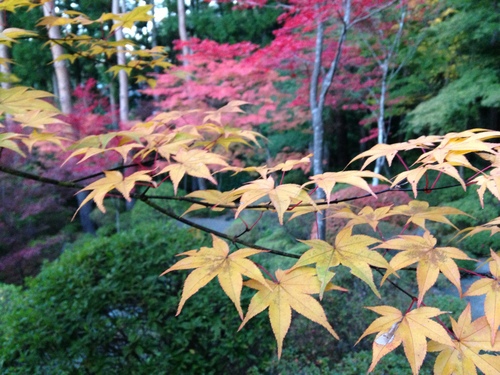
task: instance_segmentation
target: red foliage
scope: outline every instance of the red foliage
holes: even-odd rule
[[[176,42],[176,50],[187,44],[193,53],[185,57],[187,65],[177,67],[168,73],[158,77],[158,86],[144,91],[149,94],[161,96],[160,109],[213,108],[232,100],[245,100],[256,106],[255,111],[235,121],[238,126],[258,125],[268,121],[278,130],[288,129],[309,120],[309,100],[310,78],[315,56],[316,29],[318,18],[325,23],[324,44],[322,55],[323,68],[327,70],[337,51],[339,27],[341,26],[342,2],[327,3],[316,0],[291,0],[286,5],[280,4],[276,5],[285,10],[278,19],[282,26],[275,31],[275,38],[269,45],[262,48],[247,42],[232,45],[226,44],[219,44],[213,41],[193,39],[184,43]],[[340,69],[326,99],[326,105],[338,108],[355,104],[358,109],[368,108],[355,99],[352,92],[359,92],[366,95],[367,90],[377,84],[380,74],[371,67],[371,72],[361,68],[369,63],[371,58],[363,57],[354,37],[354,42],[344,44]],[[352,2],[351,19],[367,16],[372,10],[388,2],[386,0],[360,0]],[[278,88],[278,84],[283,81],[293,81],[297,83],[293,95]],[[265,6],[265,1],[247,1],[242,2],[243,6]]]
[[[96,134],[101,134],[104,129],[113,127],[113,115],[108,98],[102,95],[97,89],[97,81],[91,77],[84,83],[76,87],[73,92],[74,104],[72,113],[66,116],[65,121],[72,125],[75,136],[80,137]]]

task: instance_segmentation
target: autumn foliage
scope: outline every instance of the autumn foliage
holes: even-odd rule
[[[245,111],[241,107],[250,104],[243,101],[232,101],[218,108],[186,109],[159,113],[126,129],[111,129],[77,138],[72,136],[59,116],[58,110],[46,100],[51,94],[24,87],[0,89],[0,111],[4,119],[8,116],[20,126],[21,131],[10,131],[0,123],[0,150],[19,157],[25,157],[47,142],[70,154],[66,160],[84,166],[98,156],[117,161],[115,165],[82,182],[66,181],[25,173],[22,177],[89,193],[83,204],[92,200],[100,211],[106,212],[108,197],[120,197],[128,201],[138,200],[169,217],[191,224],[190,220],[169,208],[168,200],[181,200],[191,203],[190,211],[205,208],[228,211],[236,220],[245,211],[273,211],[281,225],[302,215],[314,215],[325,210],[333,217],[345,220],[345,224],[331,241],[312,239],[300,241],[308,248],[300,255],[282,249],[271,249],[244,242],[237,236],[230,236],[203,228],[212,234],[212,246],[199,249],[179,249],[180,260],[162,274],[168,278],[170,272],[191,270],[185,280],[177,314],[190,307],[185,303],[216,278],[241,319],[241,333],[252,318],[260,314],[268,314],[280,357],[294,311],[325,328],[334,338],[339,338],[333,326],[329,323],[321,304],[323,295],[350,292],[335,282],[338,270],[345,268],[381,298],[380,288],[392,288],[398,293],[398,278],[403,272],[410,274],[419,292],[412,297],[405,311],[383,304],[367,307],[377,315],[358,340],[373,340],[373,361],[368,371],[372,371],[384,356],[402,345],[414,374],[418,373],[429,351],[438,352],[434,371],[439,374],[499,374],[500,357],[493,353],[500,351],[500,256],[497,249],[491,249],[487,262],[490,272],[463,291],[460,280],[469,270],[458,267],[457,260],[477,261],[455,246],[439,243],[439,232],[433,233],[429,223],[438,223],[456,228],[451,220],[456,215],[468,215],[459,209],[448,207],[432,207],[418,199],[420,195],[439,186],[442,176],[449,175],[463,190],[476,189],[481,204],[488,193],[500,200],[500,132],[477,129],[443,135],[430,135],[394,144],[380,144],[356,156],[344,171],[315,174],[301,184],[282,182],[287,173],[309,163],[309,158],[287,161],[274,166],[232,166],[230,156],[234,147],[259,148],[265,140],[259,133],[225,120]],[[456,321],[447,317],[448,313],[426,304],[426,297],[442,274],[461,296],[485,295],[485,316],[472,321],[469,305]],[[380,205],[359,207],[356,203],[368,197],[389,196],[408,190],[415,199]],[[249,182],[228,192],[216,190],[219,173],[245,174]],[[294,258],[296,264],[286,269],[267,269],[253,260],[257,255]],[[374,161],[383,156],[389,165],[399,162],[403,172],[385,177],[368,170]],[[181,181],[187,177],[206,179],[212,188],[181,195]],[[498,232],[499,217],[457,233],[459,238],[484,231]],[[380,223],[390,222],[395,216],[404,225],[397,236],[387,236]],[[335,194],[338,186],[357,187],[361,193],[345,200]],[[157,196],[154,189],[166,181],[173,183],[175,196]],[[124,26],[143,17],[147,8],[117,18]],[[242,289],[254,293],[248,306],[241,306]],[[71,13],[66,22],[97,22]],[[374,177],[385,183],[383,190],[373,189],[369,182]],[[316,200],[313,193],[318,189],[324,191],[326,199]],[[63,127],[59,134],[49,131],[54,122]],[[0,166],[0,171],[15,174],[14,170]],[[131,164],[135,169],[133,173],[125,173]],[[234,93],[228,83],[229,97]],[[16,35],[27,35],[19,30]],[[58,20],[44,19],[48,23]]]

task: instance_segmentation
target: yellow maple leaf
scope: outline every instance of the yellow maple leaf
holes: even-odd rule
[[[241,196],[240,200],[240,204],[235,214],[235,218],[249,205],[256,202],[264,197],[268,196],[277,213],[280,224],[283,225],[283,218],[284,214],[290,206],[292,204],[306,203],[315,206],[315,204],[313,200],[301,186],[294,184],[283,184],[275,187],[275,180],[270,176],[266,179],[261,179],[249,182],[248,184],[237,189],[232,193],[236,196]]]
[[[148,174],[151,171],[139,171],[134,173],[129,176],[125,177],[118,171],[104,171],[105,177],[101,178],[82,189],[77,193],[84,191],[91,191],[82,202],[73,217],[74,218],[81,207],[89,201],[93,199],[100,211],[104,213],[106,212],[103,202],[104,199],[107,194],[114,189],[119,191],[127,201],[131,201],[130,194],[137,181],[152,182],[152,177]]]
[[[421,167],[413,169],[402,172],[395,176],[390,188],[394,188],[400,185],[401,182],[406,181],[410,184],[415,197],[418,195],[417,189],[419,180],[424,176],[427,171],[426,167]]]
[[[26,157],[25,153],[20,149],[18,145],[14,140],[24,139],[24,135],[16,133],[11,132],[7,132],[5,133],[0,133],[0,148],[4,148],[9,149],[24,157]]]
[[[233,171],[235,175],[242,172],[246,172],[250,173],[255,172],[259,174],[262,178],[262,179],[266,179],[269,172],[270,167],[269,169],[265,164],[264,166],[260,166],[256,167],[255,166],[245,167],[235,167],[231,166],[221,169],[221,172],[228,171]]]
[[[85,156],[77,162],[80,163],[86,160],[91,157],[107,151],[106,147],[113,138],[115,137],[116,133],[110,132],[111,133],[96,135],[91,135],[84,138],[68,147],[68,150],[72,150],[75,149],[75,151],[70,154],[63,163],[63,165],[70,159],[76,156],[83,155]]]
[[[363,158],[368,157],[361,168],[361,170],[365,169],[370,163],[376,160],[381,157],[385,157],[387,160],[389,166],[391,166],[393,160],[397,153],[401,151],[405,151],[410,150],[417,147],[416,145],[413,145],[407,142],[402,143],[388,144],[381,143],[374,146],[370,149],[361,153],[351,160],[348,165],[359,159]]]
[[[22,127],[30,127],[42,130],[45,128],[45,125],[52,124],[67,124],[63,121],[55,117],[61,114],[58,112],[52,112],[38,109],[40,110],[32,110],[17,114],[13,116],[12,120],[20,123]]]
[[[350,171],[332,172],[328,172],[310,177],[311,181],[304,184],[303,187],[311,184],[315,184],[325,192],[328,204],[330,202],[331,194],[334,187],[337,183],[343,183],[358,187],[377,197],[375,193],[371,189],[368,184],[363,178],[377,178],[383,181],[389,181],[385,177],[373,172],[366,171],[348,170]]]
[[[327,209],[331,212],[346,207],[346,203],[341,203],[330,205],[328,208],[326,205],[322,205],[322,201],[315,200],[315,203],[321,203],[318,205],[302,204],[289,208],[288,212],[293,214],[287,219],[290,221],[300,216],[310,213],[316,213],[323,210],[327,210]]]
[[[322,240],[309,240],[301,241],[311,248],[303,254],[292,269],[315,263],[318,277],[321,283],[321,293],[333,276],[333,272],[329,271],[330,268],[341,264],[351,269],[351,273],[369,285],[373,292],[380,298],[380,294],[374,284],[372,271],[369,265],[385,268],[390,268],[389,263],[377,252],[368,248],[371,245],[380,242],[378,239],[364,235],[352,235],[352,227],[346,227],[339,232],[336,237],[334,247]]]
[[[459,232],[458,231],[458,235],[463,233],[466,232],[470,232],[462,238],[459,240],[461,241],[466,238],[476,234],[480,232],[488,230],[491,232],[490,235],[491,236],[497,233],[500,233],[500,217],[498,217],[480,226],[470,227],[464,229]]]
[[[4,10],[10,12],[15,12],[17,8],[22,7],[32,7],[35,5],[30,1],[32,0],[3,0],[0,4],[0,10]]]
[[[373,321],[361,336],[357,342],[369,334],[378,333],[373,343],[373,358],[368,372],[373,371],[380,359],[403,343],[404,351],[412,369],[412,374],[417,375],[426,355],[427,349],[427,337],[439,343],[453,347],[454,345],[446,330],[439,324],[430,319],[444,313],[438,309],[433,307],[419,307],[403,315],[399,309],[389,306],[366,307],[382,316]]]
[[[0,89],[0,112],[3,112],[14,115],[18,114],[22,114],[28,111],[35,110],[41,110],[53,113],[57,113],[58,111],[52,104],[42,99],[54,96],[46,91],[34,90],[27,87],[18,86],[7,89]]]
[[[491,248],[491,259],[493,259],[489,262],[489,266],[492,278],[485,277],[474,282],[464,294],[464,296],[474,296],[485,295],[484,309],[486,318],[491,329],[491,343],[494,343],[500,323],[500,256],[495,253]]]
[[[23,38],[34,37],[38,37],[38,34],[35,32],[22,29],[18,28],[7,28],[0,32],[0,44],[4,44],[10,47],[12,43],[12,42],[16,42],[16,39]]]
[[[22,141],[28,148],[30,154],[34,145],[39,142],[48,142],[56,145],[63,149],[62,141],[66,139],[53,133],[43,133],[45,132],[40,133],[35,130],[27,138],[23,138]]]
[[[250,103],[243,101],[238,100],[234,100],[229,102],[228,104],[222,107],[215,111],[206,111],[206,115],[203,120],[203,123],[206,123],[212,121],[216,122],[220,124],[221,122],[221,117],[223,113],[245,113],[239,106],[251,104]]]
[[[209,282],[217,276],[222,289],[234,304],[241,318],[243,319],[243,314],[240,302],[241,291],[243,284],[243,275],[266,288],[267,284],[259,269],[256,264],[246,258],[266,251],[248,248],[238,250],[229,254],[229,248],[226,242],[212,234],[213,244],[213,248],[203,247],[199,250],[191,250],[177,255],[180,256],[187,256],[162,273],[160,277],[174,270],[194,269],[185,280],[182,295],[176,315],[179,315],[187,299],[193,295]]]
[[[408,151],[416,148],[423,149],[428,149],[434,147],[434,144],[442,140],[444,136],[438,136],[434,135],[432,136],[422,136],[416,139],[410,140],[406,142],[391,144],[377,144],[370,149],[358,155],[349,162],[349,165],[356,160],[366,157],[368,157],[362,166],[361,170],[365,169],[370,163],[381,157],[385,157],[390,167],[396,154],[401,151]]]
[[[484,174],[477,177],[470,182],[477,184],[480,187],[476,190],[479,197],[481,205],[484,209],[484,194],[487,188],[499,201],[500,199],[500,168],[495,168],[490,171],[490,174]]]
[[[186,151],[182,147],[174,157],[176,163],[172,163],[162,169],[157,175],[168,172],[174,187],[175,194],[177,193],[178,185],[185,174],[193,176],[207,179],[214,184],[217,185],[217,181],[213,177],[207,165],[218,165],[227,166],[227,162],[219,155],[203,150],[195,149]]]
[[[310,164],[310,158],[312,157],[312,153],[298,160],[292,159],[287,160],[283,163],[279,163],[279,164],[271,168],[270,168],[268,173],[270,173],[278,171],[286,172],[291,170],[302,164]]]
[[[353,212],[349,206],[348,206],[341,209],[337,212],[329,217],[334,217],[338,218],[351,219],[346,225],[346,227],[351,227],[355,225],[367,224],[370,225],[373,230],[376,231],[379,221],[396,214],[391,211],[391,206],[387,206],[378,208],[374,210],[371,206],[366,206],[357,213],[357,214]]]
[[[419,290],[418,303],[419,307],[425,294],[435,283],[440,271],[455,286],[461,295],[460,273],[456,264],[452,259],[472,260],[462,251],[453,247],[436,247],[437,240],[426,230],[422,236],[406,235],[401,235],[396,238],[386,241],[376,248],[382,248],[401,251],[392,258],[389,263],[392,268],[397,271],[417,262],[417,281]],[[383,281],[389,276],[389,272],[384,276]]]
[[[450,317],[452,327],[456,340],[452,340],[454,345],[451,346],[432,341],[428,343],[428,352],[440,352],[436,360],[434,367],[434,373],[442,375],[477,375],[476,367],[480,369],[485,375],[494,375],[499,373],[500,365],[500,357],[489,354],[480,354],[481,351],[500,351],[500,334],[494,343],[490,343],[491,330],[485,317],[484,316],[472,321],[471,314],[471,307],[469,303],[457,321]]]
[[[492,131],[486,131],[483,129],[474,129],[456,133],[449,133],[444,136],[440,144],[433,149],[421,155],[417,161],[426,164],[436,163],[441,164],[447,161],[456,161],[459,159],[453,159],[455,155],[462,155],[481,151],[490,153],[495,145],[492,143],[485,143],[484,141],[488,139],[500,137],[500,132]]]
[[[254,280],[247,281],[244,285],[259,291],[252,298],[246,315],[239,328],[240,331],[248,321],[269,307],[269,316],[273,332],[277,341],[278,349],[278,357],[281,357],[283,341],[290,326],[292,315],[292,309],[314,322],[319,324],[327,329],[335,338],[340,339],[327,320],[326,316],[322,307],[318,301],[310,295],[319,293],[320,284],[316,275],[316,270],[309,267],[300,267],[288,272],[281,270],[275,271],[276,281],[266,280],[267,284],[264,285]],[[333,285],[331,289],[337,289]]]
[[[471,216],[458,209],[451,207],[429,207],[428,202],[423,201],[413,200],[408,203],[408,205],[403,205],[397,206],[392,209],[392,213],[400,215],[409,216],[407,223],[412,223],[426,230],[425,223],[426,220],[443,223],[453,226],[455,229],[459,229],[444,216],[447,215],[465,215],[470,217]]]
[[[222,192],[218,190],[212,189],[206,190],[200,190],[192,192],[186,195],[186,197],[193,198],[199,198],[203,202],[209,205],[211,210],[216,211],[221,211],[226,208],[219,208],[218,205],[226,205],[232,202],[238,198],[233,195],[233,191]],[[183,216],[190,212],[201,209],[207,208],[208,206],[194,203],[181,215]]]
[[[249,141],[253,142],[257,147],[260,147],[257,137],[265,138],[262,135],[256,132],[227,126],[223,126],[212,123],[205,123],[197,128],[201,131],[204,131],[210,133],[215,133],[218,137],[214,140],[208,140],[200,142],[196,144],[202,147],[221,145],[226,151],[229,150],[230,145],[234,143],[241,143],[250,146]]]
[[[126,13],[120,14],[107,14],[101,16],[100,21],[106,21],[107,19],[111,19],[115,22],[112,27],[111,32],[120,27],[125,28],[131,28],[135,22],[146,22],[152,20],[152,15],[147,13],[152,9],[152,5],[145,5],[136,7],[131,11]]]
[[[435,170],[441,173],[447,174],[449,176],[453,178],[459,182],[464,190],[466,190],[466,186],[465,182],[459,172],[455,166],[458,165],[463,166],[467,166],[465,162],[461,164],[448,162],[444,162],[439,164],[427,165],[425,167],[430,170]],[[477,169],[469,164],[473,170],[477,171]]]

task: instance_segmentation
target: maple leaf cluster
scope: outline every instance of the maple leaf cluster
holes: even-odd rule
[[[213,246],[192,250],[179,254],[185,257],[163,273],[193,268],[185,282],[178,312],[180,313],[187,300],[217,276],[222,288],[234,304],[242,320],[241,329],[253,317],[267,310],[281,356],[284,339],[289,329],[293,310],[326,328],[334,337],[338,336],[328,321],[322,306],[312,295],[318,294],[320,299],[329,291],[346,292],[343,288],[332,283],[339,268],[344,267],[369,286],[375,295],[381,298],[380,288],[403,271],[415,265],[418,293],[406,313],[386,305],[369,308],[382,316],[371,324],[360,338],[378,332],[373,345],[374,354],[371,371],[381,358],[402,343],[414,374],[418,372],[428,350],[440,352],[435,366],[450,374],[459,369],[478,368],[489,375],[496,366],[499,358],[481,351],[497,351],[499,347],[499,283],[500,257],[492,249],[489,264],[491,276],[480,279],[464,293],[460,283],[461,274],[455,260],[471,260],[468,255],[456,247],[440,247],[426,225],[430,221],[456,227],[446,216],[467,214],[452,207],[430,207],[428,203],[416,200],[403,205],[359,208],[346,202],[332,201],[332,192],[337,184],[346,184],[362,190],[366,195],[378,197],[365,179],[376,177],[391,184],[387,188],[397,190],[403,178],[407,178],[414,193],[418,193],[420,179],[433,170],[452,175],[463,186],[478,184],[479,198],[483,197],[481,176],[488,181],[496,165],[499,149],[490,139],[500,138],[500,132],[476,130],[442,136],[425,137],[394,145],[378,145],[355,158],[368,157],[361,169],[329,172],[310,177],[310,181],[301,185],[283,183],[279,176],[310,162],[308,157],[287,161],[271,167],[230,167],[224,154],[236,144],[259,146],[259,133],[223,125],[223,115],[240,112],[245,102],[235,101],[215,111],[197,112],[192,110],[158,114],[144,122],[137,123],[130,129],[87,136],[71,144],[72,152],[68,159],[80,158],[79,163],[85,163],[97,155],[117,155],[126,162],[148,163],[148,167],[126,176],[118,170],[103,171],[104,175],[81,189],[90,193],[82,204],[92,200],[104,213],[106,197],[118,194],[129,201],[133,196],[157,208],[146,193],[138,193],[137,186],[144,185],[151,191],[165,180],[171,181],[177,194],[180,181],[187,175],[206,179],[216,185],[215,173],[245,173],[258,176],[241,187],[229,191],[203,190],[193,192],[185,198],[193,203],[187,212],[206,207],[233,211],[235,219],[245,210],[275,211],[281,224],[304,214],[329,209],[331,216],[348,221],[332,243],[317,239],[302,241],[308,248],[289,269],[270,272],[248,258],[257,254],[280,252],[249,246],[231,251],[227,242],[217,235],[212,235]],[[469,310],[464,311],[457,322],[452,321],[452,331],[436,317],[447,313],[425,305],[425,297],[441,273],[464,296],[485,295],[485,316],[471,323]],[[400,152],[416,149],[424,150],[411,169],[393,177],[391,181],[364,168],[377,157],[385,156],[390,164]],[[17,91],[0,102],[5,112],[22,114],[34,110],[55,110],[42,101],[36,101],[42,94],[25,89],[22,94],[30,96],[29,104],[16,97]],[[379,227],[381,221],[388,220],[395,215],[406,219],[401,235],[385,239]],[[3,147],[22,155],[27,134],[5,133]],[[481,153],[492,165],[482,171],[467,160],[465,154]],[[240,299],[243,286],[256,291],[245,315]],[[479,174],[466,181],[451,171],[458,166],[464,166]],[[182,116],[198,114],[201,125],[175,125]],[[467,235],[493,228],[498,218],[484,226],[470,229]],[[376,236],[354,233],[353,229],[360,226],[368,226]],[[321,188],[327,197],[323,202],[312,199],[312,193]],[[375,284],[373,269],[386,271],[379,285]],[[421,228],[423,235],[408,235],[403,233],[411,226]],[[233,238],[232,242],[237,245],[239,238]]]
[[[500,357],[491,353],[500,351],[500,256],[497,249],[490,249],[489,272],[463,292],[460,280],[463,275],[455,260],[474,260],[457,247],[438,245],[438,240],[427,224],[432,221],[457,229],[447,216],[467,214],[451,207],[432,207],[424,201],[412,200],[406,204],[359,208],[347,201],[335,201],[334,189],[339,185],[354,186],[365,193],[360,198],[379,196],[366,180],[374,178],[387,183],[387,191],[401,191],[408,183],[416,199],[419,191],[434,190],[444,173],[465,190],[475,185],[482,205],[487,191],[500,200],[500,147],[494,141],[500,138],[500,132],[478,129],[438,136],[429,136],[390,145],[380,144],[354,158],[351,163],[366,158],[360,170],[352,169],[315,175],[302,184],[283,183],[286,172],[309,164],[309,158],[290,159],[273,166],[231,166],[227,155],[236,147],[259,147],[262,136],[257,132],[226,122],[226,118],[242,113],[247,101],[230,101],[220,108],[187,109],[156,114],[145,121],[135,123],[131,128],[100,132],[73,139],[57,109],[47,101],[48,93],[19,86],[0,90],[0,115],[16,124],[16,130],[6,121],[0,124],[0,148],[24,157],[47,142],[70,154],[65,161],[86,165],[97,157],[132,165],[138,170],[128,176],[123,165],[101,171],[85,185],[39,178],[43,181],[89,193],[81,205],[93,200],[99,210],[105,212],[105,200],[111,196],[120,196],[127,200],[134,198],[171,217],[190,224],[187,219],[154,202],[154,189],[167,180],[171,182],[176,196],[166,198],[183,200],[193,203],[185,213],[204,208],[230,211],[236,220],[245,210],[274,211],[280,224],[306,214],[313,214],[329,209],[331,217],[347,220],[346,224],[330,242],[318,239],[302,240],[307,249],[301,254],[291,254],[279,249],[268,249],[204,228],[212,234],[212,246],[180,253],[183,258],[162,274],[180,270],[192,270],[185,281],[177,314],[181,312],[187,301],[216,277],[241,319],[240,330],[255,316],[267,310],[280,357],[294,311],[325,328],[332,336],[339,338],[327,318],[320,301],[327,292],[348,292],[344,288],[333,283],[339,270],[345,268],[367,285],[377,297],[382,298],[381,288],[397,287],[397,278],[402,271],[414,273],[417,291],[406,311],[384,305],[367,307],[380,316],[371,323],[358,340],[375,333],[371,371],[384,356],[402,344],[413,373],[418,373],[428,351],[438,352],[434,371],[441,374],[476,374],[478,369],[486,374],[499,374]],[[457,289],[461,297],[484,295],[485,316],[472,321],[469,305],[456,321],[450,318],[451,329],[438,316],[448,313],[425,304],[425,297],[436,283],[440,274]],[[179,186],[186,176],[205,179],[216,186],[218,173],[248,173],[249,182],[230,191],[200,190],[179,198]],[[64,25],[116,21],[113,27],[127,27],[137,20],[149,20],[148,7],[139,7],[130,14],[104,15],[96,21],[76,12],[67,12],[65,17],[45,18],[41,25]],[[212,54],[215,66],[219,47],[203,41],[194,41],[190,77],[182,77],[193,89],[186,92],[183,100],[190,98],[203,83],[200,73],[207,61],[195,62],[202,53]],[[336,9],[326,5],[318,10],[317,4],[296,9],[300,1],[291,1],[291,10],[282,17],[284,34],[319,12],[326,21]],[[236,62],[236,47],[224,46],[228,60],[224,67],[238,75],[269,77],[269,71],[262,71],[249,64],[244,71]],[[296,263],[287,269],[268,270],[249,257],[271,254],[296,258]],[[383,156],[390,166],[397,157],[406,170],[390,178],[365,169],[368,165]],[[87,45],[90,54],[113,54],[117,45],[85,42],[79,35],[69,35],[65,43]],[[253,93],[249,85],[235,87],[221,76],[217,79],[223,83],[220,93],[211,93],[213,99],[225,102],[238,91]],[[399,235],[386,238],[379,224],[395,216],[402,218],[405,222]],[[498,232],[498,217],[485,224],[463,230],[467,237],[483,231]],[[244,287],[255,291],[245,314],[241,295]],[[137,51],[130,54],[141,57],[142,52],[161,65],[155,51]],[[29,35],[22,31],[2,32],[10,38]],[[325,199],[313,199],[316,190],[324,191]],[[360,15],[367,9],[355,6],[352,11]],[[357,233],[360,228],[372,230],[373,235]],[[54,123],[62,127],[56,132],[48,131]],[[373,270],[382,274],[380,283],[376,282]],[[10,2],[1,2],[0,9],[9,9]],[[253,51],[254,45],[244,44],[245,52]],[[305,26],[301,29],[306,35],[314,29]],[[296,63],[295,56],[289,55],[290,66]],[[474,174],[467,179],[461,169]],[[270,109],[263,104],[258,111]],[[407,234],[410,227],[417,233]]]

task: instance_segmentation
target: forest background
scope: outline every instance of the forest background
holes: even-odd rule
[[[2,1],[2,89],[25,86],[53,93],[63,116],[37,114],[30,125],[36,131],[19,147],[13,135],[26,118],[3,109],[0,164],[0,278],[5,283],[0,294],[3,309],[1,362],[8,373],[44,373],[55,367],[117,372],[134,366],[136,372],[175,371],[258,373],[358,373],[366,371],[372,362],[369,341],[352,346],[371,320],[373,313],[361,307],[379,304],[372,287],[338,272],[337,284],[356,292],[324,301],[326,315],[335,322],[349,320],[349,326],[335,329],[344,340],[338,342],[307,320],[297,319],[290,332],[279,363],[275,358],[273,334],[263,319],[249,330],[236,334],[239,323],[216,287],[200,292],[178,318],[173,318],[182,284],[181,276],[156,277],[173,263],[174,253],[211,244],[211,239],[196,229],[187,231],[161,216],[149,214],[141,202],[130,203],[112,194],[105,215],[90,202],[80,207],[77,220],[70,221],[80,204],[92,198],[84,191],[53,186],[25,177],[36,175],[51,180],[88,183],[104,169],[123,168],[120,157],[89,150],[96,144],[78,144],[67,152],[58,149],[65,140],[44,139],[41,129],[48,123],[56,129],[59,121],[72,125],[65,135],[80,139],[113,131],[130,131],[134,125],[168,111],[186,111],[176,127],[194,121],[194,110],[207,111],[212,118],[245,109],[245,113],[230,119],[237,132],[225,139],[231,167],[268,165],[287,172],[280,181],[284,184],[302,184],[312,175],[342,170],[350,160],[377,144],[397,144],[422,135],[458,132],[474,128],[499,130],[498,109],[500,105],[498,3],[489,1],[353,1],[351,14],[346,13],[345,3],[249,1],[245,2],[163,1],[148,2],[83,1],[49,1],[28,11],[29,1]],[[331,243],[350,217],[345,213],[323,220],[316,214],[305,215],[279,226],[276,215],[247,213],[236,219],[227,232],[259,247],[304,253],[303,241],[318,235]],[[474,190],[464,192],[453,176],[443,176],[439,186],[458,186],[419,194],[420,201],[462,210],[472,216],[453,217],[458,228],[476,226],[500,215],[496,197],[486,195],[480,203]],[[161,186],[163,195],[215,188],[228,192],[251,180],[241,173],[224,172],[213,176],[194,173]],[[459,247],[472,257],[487,260],[496,237],[483,232],[462,241]],[[465,300],[451,298],[443,281],[426,302],[445,311],[463,311]],[[410,194],[400,191],[357,200],[357,207],[410,204]],[[401,366],[413,371],[401,350],[382,359],[375,371],[400,373]],[[195,211],[189,202],[172,202],[172,209],[193,215],[217,217],[216,210]],[[388,166],[382,157],[373,157],[376,172],[391,177],[404,170],[403,166]],[[443,220],[432,228],[443,244],[455,237],[456,231]],[[334,201],[362,196],[362,189],[353,187],[331,192]],[[383,224],[383,231],[395,236],[406,224],[395,219]],[[397,305],[404,296],[393,292],[387,298]],[[263,147],[247,148],[235,142],[258,143]],[[376,175],[365,174],[373,185],[380,183]],[[459,266],[471,270],[476,266],[464,260]],[[401,282],[409,290],[417,287],[404,278]],[[42,261],[60,259],[41,270]],[[133,172],[149,167],[140,163],[133,166]],[[402,190],[416,188],[399,181]],[[71,155],[89,159],[79,164]],[[431,371],[432,360],[420,370]],[[387,189],[385,185],[371,188],[377,192]],[[423,229],[415,227],[410,234],[420,234]],[[105,17],[110,12],[129,16]],[[287,169],[279,165],[294,160]],[[215,158],[213,164],[226,165]]]

